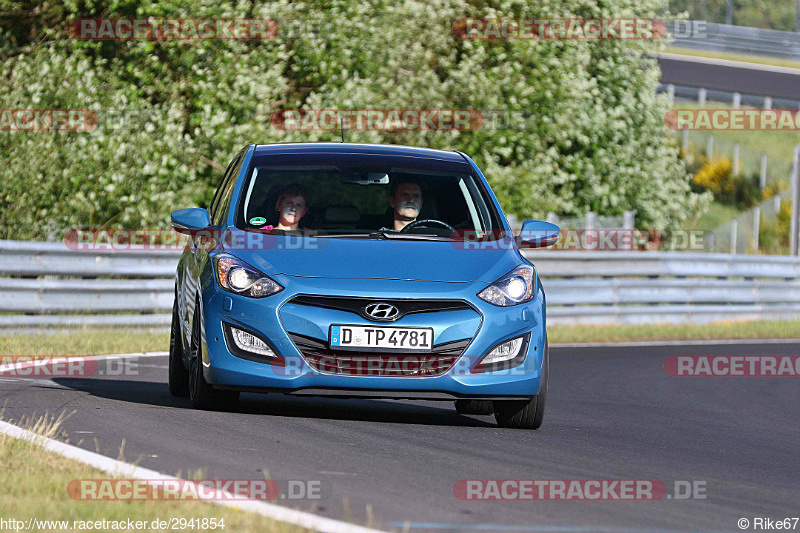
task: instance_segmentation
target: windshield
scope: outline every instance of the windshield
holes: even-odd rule
[[[252,166],[244,188],[236,217],[236,227],[250,231],[291,232],[313,232],[320,236],[339,237],[423,238],[427,240],[442,240],[465,235],[490,235],[501,228],[498,215],[478,180],[471,174],[459,171],[454,172],[420,168],[418,163],[412,168],[377,164],[348,166],[340,165],[319,165],[299,166],[271,165],[266,161],[261,166],[257,162]]]

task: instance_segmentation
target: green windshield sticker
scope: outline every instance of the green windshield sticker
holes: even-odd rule
[[[250,219],[250,221],[249,221],[251,225],[263,225],[266,223],[266,219],[262,217],[255,217]]]

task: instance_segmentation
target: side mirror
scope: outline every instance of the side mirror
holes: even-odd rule
[[[172,212],[171,217],[171,223],[174,230],[181,233],[190,235],[198,231],[206,229],[211,224],[208,212],[205,208],[187,208]]]
[[[528,220],[523,223],[521,231],[518,238],[518,243],[521,248],[542,248],[552,246],[558,241],[559,235],[559,226],[548,222],[535,220]]]

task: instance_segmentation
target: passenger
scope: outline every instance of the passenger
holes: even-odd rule
[[[275,211],[278,212],[279,219],[277,225],[272,225],[262,226],[261,229],[270,230],[274,229],[288,231],[298,231],[300,222],[307,212],[309,203],[307,194],[303,188],[297,184],[290,184],[282,189],[276,202]],[[305,230],[308,228],[301,228]]]

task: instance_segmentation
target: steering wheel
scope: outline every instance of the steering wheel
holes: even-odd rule
[[[412,222],[405,226],[400,232],[402,233],[420,226],[430,223],[437,224],[442,226],[448,229],[455,234],[456,231],[454,227],[447,223],[439,220],[433,219],[424,219]]]

